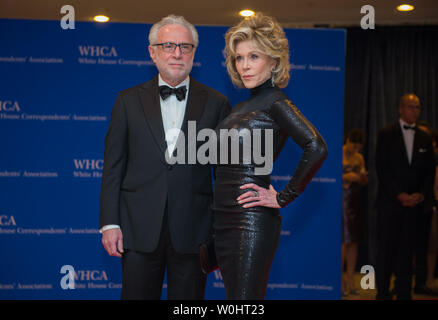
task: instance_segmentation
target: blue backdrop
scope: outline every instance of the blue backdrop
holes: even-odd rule
[[[103,248],[98,230],[100,185],[103,163],[104,138],[117,92],[149,80],[157,72],[147,52],[147,37],[150,25],[113,23],[105,24],[77,22],[75,30],[63,30],[58,21],[0,20],[0,235],[0,299],[120,299],[121,265],[118,258],[108,256]],[[285,92],[325,137],[330,155],[302,196],[282,211],[283,223],[281,240],[271,271],[267,294],[268,299],[340,299],[341,196],[345,40],[345,30],[326,29],[285,29],[291,48],[291,81]],[[205,27],[198,27],[200,45],[196,53],[192,75],[199,81],[225,94],[233,105],[248,98],[247,90],[234,88],[224,68],[224,37],[227,27]],[[282,189],[293,173],[302,150],[290,140],[273,166],[272,181],[276,190]],[[206,291],[206,299],[224,299],[225,295],[220,272],[209,274]],[[60,272],[62,265],[71,265],[75,271],[75,290],[64,290],[61,285],[64,274]],[[166,298],[166,284],[162,295]]]

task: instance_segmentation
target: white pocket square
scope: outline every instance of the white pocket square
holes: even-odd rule
[[[418,151],[419,153],[423,153],[427,151],[427,149],[425,148],[419,148]]]

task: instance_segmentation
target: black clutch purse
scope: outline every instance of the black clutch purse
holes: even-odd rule
[[[200,245],[200,262],[203,273],[207,274],[217,269],[218,267],[216,256],[214,241],[214,237],[211,237],[210,239]]]

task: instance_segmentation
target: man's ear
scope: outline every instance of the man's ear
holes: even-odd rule
[[[150,45],[148,46],[149,54],[153,62],[155,63],[155,48],[154,48]]]

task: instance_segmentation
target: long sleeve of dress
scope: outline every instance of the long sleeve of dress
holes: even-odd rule
[[[290,100],[281,100],[275,102],[271,107],[271,114],[273,118],[282,129],[303,149],[303,153],[293,176],[284,189],[277,193],[277,200],[280,206],[284,207],[292,201],[303,192],[306,186],[317,172],[328,155],[328,151],[327,146],[323,138],[315,128],[304,116]]]

